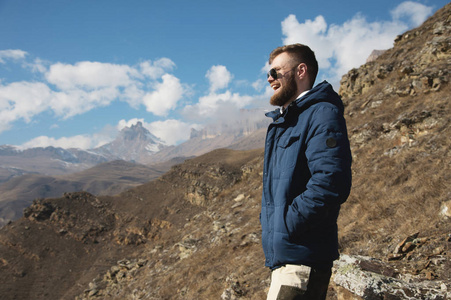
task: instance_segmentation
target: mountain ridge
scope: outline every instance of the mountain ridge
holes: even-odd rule
[[[122,129],[114,141],[99,147],[85,150],[76,148],[46,147],[40,147],[24,149],[10,145],[0,145],[0,183],[8,180],[12,177],[29,173],[37,173],[45,175],[59,175],[78,172],[104,162],[116,160],[122,160],[146,164],[162,163],[177,157],[190,157],[200,155],[217,148],[228,147],[239,139],[267,125],[262,116],[252,116],[252,112],[242,110],[239,115],[246,118],[235,122],[231,120],[217,125],[211,124],[202,129],[197,131],[193,129],[190,139],[178,145],[169,146],[146,129],[141,122]]]

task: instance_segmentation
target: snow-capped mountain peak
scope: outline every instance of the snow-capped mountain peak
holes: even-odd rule
[[[126,127],[121,130],[117,138],[113,141],[94,150],[99,153],[101,153],[106,156],[113,157],[117,159],[122,159],[128,161],[140,161],[168,146],[163,141],[159,139],[145,128],[143,126],[141,122],[137,122],[137,124],[130,127]]]

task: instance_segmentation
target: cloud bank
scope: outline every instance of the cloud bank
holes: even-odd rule
[[[82,114],[94,108],[107,106],[116,100],[124,101],[135,107],[142,105],[149,111],[157,115],[164,115],[176,107],[183,93],[184,88],[176,77],[165,72],[171,70],[175,64],[166,57],[155,62],[147,61],[135,66],[85,61],[74,64],[55,63],[46,68],[39,61],[23,64],[42,73],[42,82],[28,82],[24,81],[5,84],[0,83],[0,132],[7,130],[12,122],[21,119],[26,122],[30,122],[33,117],[45,111],[51,111],[57,117],[65,119]],[[20,60],[25,58],[26,52],[18,50],[5,50],[0,52],[0,62],[10,59]],[[165,97],[164,105],[155,105],[156,97]]]

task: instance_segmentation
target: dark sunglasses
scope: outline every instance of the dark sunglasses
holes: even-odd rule
[[[271,68],[267,74],[267,78],[271,77],[270,76],[274,79],[277,79],[278,77],[277,71],[273,68],[272,69]]]
[[[267,74],[267,78],[271,77],[276,80],[279,76],[277,72],[274,68],[273,68],[269,70]],[[298,65],[297,65],[294,67],[289,71],[284,74],[279,75],[282,76],[282,77],[289,72],[290,72],[296,69]]]

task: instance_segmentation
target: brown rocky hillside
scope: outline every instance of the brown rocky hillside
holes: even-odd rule
[[[27,207],[32,203],[33,199],[40,198],[60,197],[64,192],[87,191],[95,195],[114,195],[118,193],[149,181],[160,176],[165,172],[169,170],[171,165],[175,164],[178,160],[168,161],[168,163],[149,166],[118,160],[99,164],[93,167],[80,172],[69,174],[53,176],[49,176],[40,174],[27,174],[13,178],[5,182],[0,183],[0,228],[11,221],[21,217],[23,209]]]
[[[96,197],[84,192],[66,194],[61,198],[35,201],[24,213],[24,217],[3,227],[0,231],[0,296],[4,299],[264,299],[269,283],[269,272],[264,267],[259,220],[263,150],[240,151],[220,149],[177,165],[160,178],[117,195]],[[345,75],[341,83],[340,92],[346,105],[345,113],[353,152],[353,187],[349,200],[343,205],[339,221],[339,235],[342,257],[336,266],[327,299],[449,299],[451,295],[451,262],[450,117],[450,94],[449,73],[451,61],[451,4],[447,4],[421,26],[398,37],[393,48],[386,51],[376,59]]]

